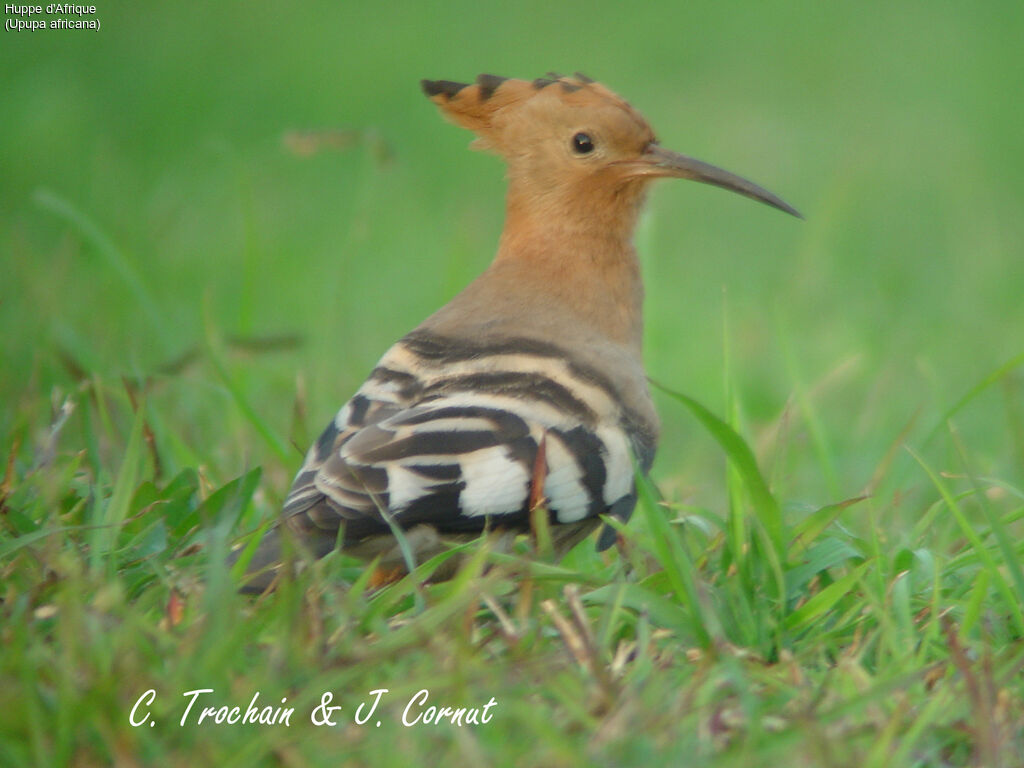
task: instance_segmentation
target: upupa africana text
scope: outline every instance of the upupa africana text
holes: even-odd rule
[[[756,184],[707,164],[661,148],[646,120],[619,96],[581,74],[528,81],[481,75],[474,84],[423,80],[422,89],[448,119],[476,133],[475,147],[499,154],[508,165],[507,217],[494,262],[481,276],[387,351],[357,393],[344,405],[308,452],[285,503],[282,516],[297,540],[318,558],[337,547],[367,559],[380,556],[379,568],[402,571],[408,567],[392,529],[401,528],[417,563],[486,530],[514,533],[529,530],[531,510],[544,505],[556,551],[563,552],[594,530],[602,514],[627,521],[636,503],[635,469],[650,470],[659,431],[641,357],[642,285],[632,235],[650,181],[664,177],[691,179],[729,189],[798,216],[796,210]],[[251,560],[249,590],[259,590],[271,583],[280,547],[274,530]],[[615,530],[607,524],[596,542],[601,551],[615,542]]]

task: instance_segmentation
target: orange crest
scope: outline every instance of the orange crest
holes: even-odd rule
[[[538,102],[545,102],[552,107],[576,109],[610,108],[629,115],[630,120],[649,132],[646,122],[627,102],[610,90],[581,73],[568,77],[549,72],[547,77],[531,81],[506,78],[488,74],[480,74],[472,84],[443,80],[422,80],[421,85],[425,93],[451,121],[476,133],[480,139],[475,147],[503,151],[502,127],[513,115],[528,105],[539,106]]]

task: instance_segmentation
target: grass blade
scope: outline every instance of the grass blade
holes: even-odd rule
[[[853,568],[850,572],[815,594],[786,618],[785,623],[787,629],[794,630],[815,622],[823,621],[828,612],[859,580],[873,560],[868,560]]]
[[[991,552],[981,539],[977,532],[967,519],[956,499],[936,472],[912,449],[906,446],[906,449],[927,474],[949,508],[963,533],[977,554],[981,562],[989,573],[996,587],[1004,597],[1019,633],[1024,635],[1024,615],[1021,608],[1021,600],[1014,596],[1013,592],[1003,575]],[[1024,600],[1024,593],[1020,597]]]
[[[678,539],[678,532],[669,523],[661,509],[647,479],[638,473],[636,481],[639,499],[639,504],[653,538],[654,552],[663,568],[676,595],[683,604],[690,609],[694,618],[693,629],[700,644],[704,647],[710,647],[711,639],[700,602],[694,577],[694,566]]]
[[[121,524],[127,519],[134,490],[138,485],[144,452],[142,442],[144,415],[144,405],[140,404],[136,411],[123,459],[116,478],[111,495],[106,504],[98,507],[99,513],[95,519],[96,527],[92,530],[90,538],[90,566],[95,570],[112,549],[117,538]],[[112,565],[114,560],[107,561]]]
[[[763,552],[775,582],[778,611],[784,611],[787,603],[783,563],[786,561],[785,530],[779,505],[769,488],[758,466],[752,451],[743,438],[731,427],[694,399],[653,382],[651,382],[669,396],[686,406],[724,450],[731,464],[739,473],[750,496],[755,513],[754,520],[754,532],[764,541]]]
[[[719,444],[740,473],[751,496],[754,506],[779,558],[785,557],[784,530],[780,507],[771,492],[758,466],[753,453],[743,438],[731,427],[696,400],[656,383],[652,382],[659,389],[672,398],[685,405]]]

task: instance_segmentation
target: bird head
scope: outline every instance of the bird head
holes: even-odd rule
[[[422,80],[423,90],[448,119],[478,135],[473,147],[498,153],[509,165],[510,207],[515,204],[577,219],[576,213],[614,217],[618,212],[635,211],[650,180],[661,178],[685,178],[725,188],[798,216],[798,212],[775,195],[748,180],[717,167],[662,148],[646,120],[622,98],[600,84],[578,73],[572,78],[553,75],[531,81],[480,75],[474,84]]]

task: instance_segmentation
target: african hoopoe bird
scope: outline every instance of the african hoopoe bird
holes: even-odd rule
[[[495,259],[481,276],[387,351],[357,393],[344,405],[308,452],[284,505],[283,518],[294,534],[318,558],[340,545],[345,550],[389,568],[406,566],[392,528],[400,527],[418,563],[445,549],[446,543],[491,530],[515,532],[529,529],[531,510],[542,504],[547,509],[556,550],[563,552],[591,532],[603,514],[627,521],[636,503],[635,468],[647,473],[654,457],[659,430],[641,359],[642,285],[632,235],[650,181],[664,177],[691,179],[729,189],[798,216],[793,208],[757,185],[718,168],[662,148],[645,119],[618,95],[581,74],[526,81],[481,74],[474,84],[423,80],[422,89],[448,119],[476,133],[474,147],[498,153],[508,165],[506,219]],[[269,585],[280,549],[274,533],[265,540],[250,565],[250,590]],[[615,530],[607,525],[596,542],[600,551],[614,543]]]

